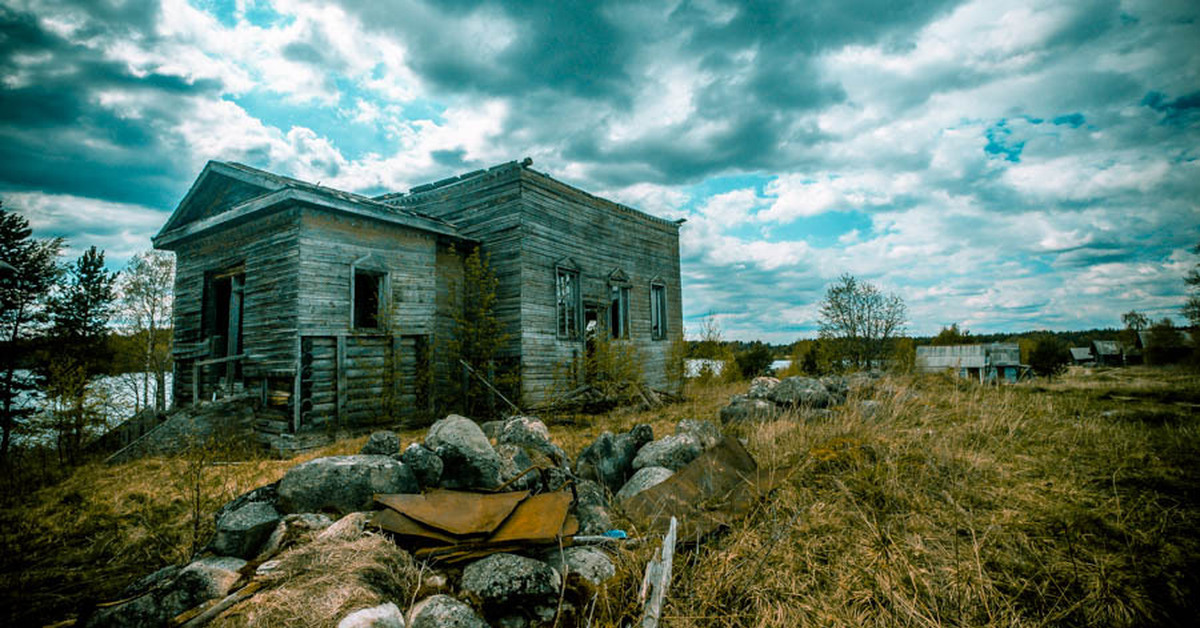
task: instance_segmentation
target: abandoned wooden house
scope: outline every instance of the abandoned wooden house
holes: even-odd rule
[[[176,252],[174,339],[176,405],[234,390],[260,391],[265,402],[286,411],[292,432],[334,421],[350,426],[388,415],[428,411],[433,400],[453,397],[462,371],[444,355],[462,297],[464,259],[475,246],[486,256],[497,279],[495,313],[507,338],[499,354],[519,375],[518,394],[524,408],[545,402],[547,391],[586,350],[586,339],[597,332],[637,348],[647,386],[670,390],[667,367],[670,343],[682,335],[678,222],[661,219],[587,193],[534,170],[528,158],[373,199],[227,162],[209,162],[154,240],[155,247]]]
[[[1015,382],[1029,375],[1029,367],[1020,363],[1020,349],[1017,343],[990,343],[982,344],[943,346],[922,346],[916,348],[916,367],[919,372],[930,373],[949,370],[960,377],[985,382]]]

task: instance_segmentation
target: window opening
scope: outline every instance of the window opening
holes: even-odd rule
[[[665,339],[667,334],[666,293],[665,285],[659,284],[652,284],[650,294],[650,307],[652,335],[652,339],[657,340]]]
[[[376,329],[380,327],[380,308],[383,277],[381,273],[358,269],[354,270],[353,299],[353,324],[356,329]]]
[[[579,285],[579,272],[559,267],[556,273],[557,332],[558,337],[566,339],[579,339],[580,333],[581,303]]]
[[[629,295],[630,291],[628,286],[611,285],[610,289],[609,328],[611,337],[617,339],[629,337]]]

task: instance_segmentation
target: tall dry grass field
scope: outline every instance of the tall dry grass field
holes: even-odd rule
[[[782,470],[788,478],[736,527],[681,547],[665,614],[666,626],[1106,626],[1191,625],[1200,612],[1200,440],[1197,430],[1200,382],[1194,372],[1147,369],[1114,369],[1072,373],[1053,382],[993,388],[940,377],[889,379],[823,418],[794,417],[727,428],[744,437],[760,465]],[[194,537],[212,529],[210,515],[196,525],[197,500],[208,510],[243,491],[277,479],[296,461],[249,460],[229,465],[210,457],[197,467],[196,459],[152,459],[115,467],[91,466],[0,511],[0,575],[5,625],[34,625],[70,617],[84,604],[113,597],[134,578],[187,554]],[[598,417],[568,416],[551,419],[552,436],[574,456],[604,429],[619,430],[647,421],[661,437],[681,418],[713,418],[729,396],[746,385],[720,385],[690,391],[688,401],[652,412],[620,410]],[[654,547],[647,545],[618,555],[619,574],[588,608],[593,626],[615,626],[637,618],[640,574]],[[358,451],[362,438],[344,441],[305,457]],[[404,443],[422,437],[421,432],[406,432]]]

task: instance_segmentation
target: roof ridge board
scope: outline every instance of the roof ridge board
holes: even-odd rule
[[[560,180],[546,173],[529,168],[524,168],[525,171],[535,174],[556,184],[563,186],[584,196],[612,206],[617,209],[637,215],[665,225],[678,226],[676,222],[650,214],[642,210],[599,196],[573,185]]]

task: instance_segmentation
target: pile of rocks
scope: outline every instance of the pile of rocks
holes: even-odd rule
[[[724,423],[774,419],[790,411],[790,416],[803,416],[818,417],[828,415],[831,407],[844,404],[851,392],[872,387],[882,374],[871,371],[842,376],[837,375],[815,378],[796,376],[780,380],[773,377],[754,378],[746,395],[735,395],[731,397],[730,404],[721,410],[720,419]]]
[[[375,432],[358,454],[317,458],[291,468],[279,482],[256,489],[226,504],[216,514],[216,532],[204,557],[182,568],[170,567],[141,580],[125,592],[136,600],[95,613],[88,626],[160,625],[203,602],[226,596],[253,565],[261,575],[279,561],[271,558],[302,539],[353,539],[373,532],[368,525],[376,493],[416,493],[426,489],[556,491],[573,482],[576,496],[570,510],[580,522],[580,535],[599,535],[611,530],[610,497],[619,502],[665,480],[722,439],[721,431],[710,421],[681,420],[673,434],[656,440],[650,425],[638,425],[624,434],[603,433],[579,455],[573,466],[563,450],[552,442],[546,425],[536,418],[523,416],[481,425],[463,416],[451,415],[433,424],[423,440],[404,447],[394,432]],[[559,547],[530,546],[526,552],[493,554],[442,575],[454,586],[421,601],[402,613],[397,601],[346,615],[341,626],[548,626],[563,612],[561,596],[564,586],[599,588],[617,572],[607,552],[592,546]]]

